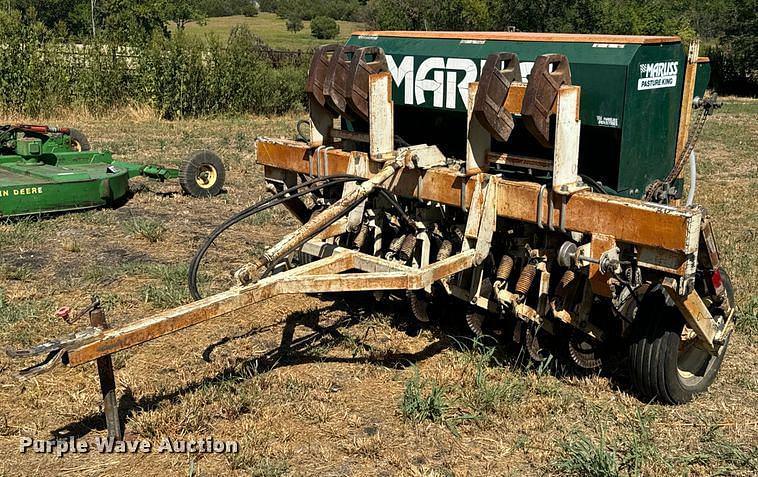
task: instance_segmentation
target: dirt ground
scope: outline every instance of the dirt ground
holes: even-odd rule
[[[377,303],[363,295],[337,300],[304,296],[282,297],[115,355],[120,405],[129,438],[159,443],[164,439],[212,438],[240,443],[237,454],[72,454],[61,457],[18,452],[21,437],[45,439],[73,436],[91,442],[105,434],[95,364],[60,370],[25,381],[16,380],[15,371],[32,362],[18,362],[0,354],[0,475],[250,475],[254,476],[327,475],[483,476],[488,475],[752,475],[758,470],[758,252],[758,203],[751,198],[758,188],[758,101],[733,100],[708,123],[700,146],[699,199],[713,215],[723,255],[735,283],[741,321],[719,377],[709,392],[689,404],[674,407],[642,402],[631,389],[622,363],[597,373],[578,375],[555,363],[540,367],[527,365],[517,351],[479,346],[467,338],[453,310],[445,318],[447,325],[419,331],[407,325],[408,311],[402,303]],[[122,160],[176,164],[191,150],[208,147],[221,154],[228,166],[226,194],[206,201],[180,195],[178,184],[133,180],[134,197],[123,207],[0,224],[0,344],[18,348],[67,333],[85,324],[68,325],[52,315],[59,306],[84,307],[92,294],[100,296],[111,322],[124,323],[188,301],[185,266],[202,238],[221,220],[266,195],[252,151],[255,136],[291,136],[296,116],[164,122],[136,110],[108,118],[33,118],[85,130],[95,148],[111,149]],[[205,273],[205,288],[222,289],[229,281],[229,273],[295,224],[286,214],[278,210],[239,227],[215,249]]]

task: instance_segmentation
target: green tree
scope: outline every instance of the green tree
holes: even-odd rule
[[[211,17],[228,16],[244,14],[249,16],[252,12],[251,8],[254,8],[254,0],[201,0],[201,6],[206,16]]]
[[[428,30],[436,28],[436,24],[429,21],[428,15],[435,7],[433,0],[371,0],[367,5],[367,21],[372,28],[387,30]]]
[[[294,15],[306,20],[310,20],[318,16],[325,16],[340,20],[351,20],[356,16],[361,6],[358,0],[277,0],[274,2],[268,1],[261,4],[261,8],[264,12],[273,7],[271,3],[275,4],[275,10],[278,15],[283,18],[288,18]]]
[[[258,15],[259,11],[259,7],[252,3],[249,4],[242,7],[240,13],[247,17],[253,17]]]
[[[187,23],[194,21],[201,23],[203,23],[206,17],[201,0],[176,0],[168,2],[166,9],[166,17],[177,25],[178,29],[183,30]]]
[[[286,24],[287,30],[296,33],[302,30],[304,26],[301,18],[297,16],[293,16],[286,19]]]
[[[155,36],[169,37],[169,32],[167,26],[166,8],[163,0],[98,0],[96,11],[96,17],[105,38],[110,41],[125,44],[145,45]]]
[[[329,17],[319,16],[312,19],[310,26],[312,36],[319,39],[334,39],[339,33],[339,26],[335,20]]]
[[[269,12],[276,13],[278,6],[278,0],[259,0],[259,5],[260,11],[265,12]]]

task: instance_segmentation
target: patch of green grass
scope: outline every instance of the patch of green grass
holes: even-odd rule
[[[166,230],[164,224],[154,219],[139,217],[134,217],[125,222],[125,227],[128,233],[145,238],[150,242],[155,243],[162,240]]]
[[[32,302],[26,301],[15,302],[8,299],[5,295],[4,290],[0,289],[0,322],[4,325],[11,324],[26,318],[34,316],[38,311]]]
[[[751,114],[753,115],[758,114],[758,101],[725,100],[721,109],[717,110],[716,114]]]
[[[26,346],[39,339],[39,331],[55,320],[51,312],[46,315],[45,310],[50,310],[52,304],[47,300],[9,300],[5,294],[4,290],[0,287],[0,338],[6,343],[21,346]]]
[[[425,392],[428,383],[422,382],[420,376],[418,368],[414,368],[414,374],[412,378],[406,381],[401,406],[403,416],[412,421],[418,423],[428,420],[435,422],[442,422],[448,407],[446,399],[446,390],[435,383],[429,383],[429,391]]]
[[[487,367],[477,367],[474,382],[474,389],[467,393],[467,402],[478,415],[485,415],[498,412],[504,407],[512,404],[518,401],[523,395],[526,388],[524,382],[518,379],[513,379],[507,378],[501,381],[496,381],[490,376]]]
[[[700,442],[695,452],[678,457],[676,460],[689,467],[696,465],[708,466],[710,475],[754,475],[758,468],[758,446],[742,446],[729,441],[723,437],[720,427],[716,425],[708,426],[700,438]]]
[[[752,295],[743,306],[739,307],[738,306],[736,326],[739,331],[750,335],[754,335],[758,334],[758,295]]]
[[[486,345],[478,338],[473,341],[472,346],[461,345],[464,350],[464,357],[474,368],[474,376],[473,387],[463,389],[464,400],[477,416],[482,417],[499,411],[505,406],[513,404],[523,396],[526,388],[525,382],[515,377],[507,376],[500,380],[492,376],[490,366],[502,367],[502,363],[495,357],[496,347]]]
[[[602,431],[599,442],[595,442],[584,434],[578,433],[559,442],[561,455],[555,464],[557,470],[566,475],[575,475],[585,477],[614,477],[620,475],[618,456],[615,451],[610,449]]]
[[[606,438],[604,429],[601,425],[597,442],[581,432],[576,432],[558,442],[560,449],[560,456],[554,463],[556,468],[563,473],[571,475],[606,477],[622,475],[644,475],[648,464],[654,462],[662,460],[661,454],[654,441],[650,426],[655,419],[655,414],[650,411],[637,409],[630,431],[611,442]]]
[[[257,226],[264,225],[271,222],[274,217],[275,213],[272,209],[266,209],[250,217],[250,223]]]
[[[95,210],[90,210],[78,212],[76,216],[77,220],[85,224],[104,226],[116,223],[115,215],[108,209],[93,209]]]
[[[656,416],[651,412],[643,412],[638,408],[636,411],[636,417],[632,431],[629,436],[625,439],[626,443],[621,453],[622,457],[622,467],[628,469],[632,475],[640,475],[646,463],[657,459],[659,452],[653,439],[650,427]]]
[[[2,245],[22,245],[26,246],[38,244],[41,239],[49,221],[39,219],[32,217],[14,220],[10,218],[0,222],[0,234],[2,237]]]
[[[741,375],[736,379],[736,383],[740,386],[754,393],[758,393],[758,379],[747,376]]]
[[[0,279],[15,281],[24,281],[28,280],[33,276],[33,272],[28,266],[24,265],[15,266],[8,264],[0,264]]]
[[[261,12],[257,16],[251,17],[242,16],[214,17],[208,18],[204,25],[192,22],[185,27],[185,31],[188,35],[203,36],[210,34],[215,35],[224,40],[228,37],[232,29],[238,25],[246,25],[267,44],[276,49],[307,50],[323,44],[334,42],[344,42],[352,32],[365,29],[363,25],[359,23],[343,21],[338,21],[340,32],[335,40],[321,40],[311,36],[309,21],[304,21],[304,28],[296,34],[287,30],[285,20],[270,12]]]
[[[85,266],[76,274],[77,278],[88,284],[94,285],[99,284],[106,284],[121,278],[128,276],[133,276],[146,275],[152,278],[160,278],[161,274],[160,270],[162,267],[153,263],[138,261],[129,261],[122,263],[112,264],[112,266],[105,266],[100,263],[96,263]]]
[[[146,271],[150,277],[155,279],[159,282],[150,284],[142,288],[142,295],[145,301],[157,308],[170,308],[191,302],[191,298],[188,287],[188,266],[184,264],[173,265],[151,265],[146,267]]]

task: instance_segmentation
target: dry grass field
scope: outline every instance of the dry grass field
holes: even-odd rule
[[[20,383],[14,375],[23,364],[0,355],[0,475],[52,476],[139,475],[341,476],[630,475],[754,475],[758,470],[758,211],[758,101],[732,100],[708,122],[700,144],[699,199],[715,218],[722,253],[735,283],[741,321],[718,380],[707,394],[686,405],[674,407],[639,401],[631,389],[622,362],[598,373],[577,376],[559,366],[529,367],[514,350],[482,346],[467,339],[458,315],[445,316],[445,326],[417,331],[407,326],[408,311],[402,303],[377,304],[358,296],[341,299],[289,295],[115,355],[119,402],[129,438],[159,442],[163,437],[238,440],[241,452],[232,455],[148,454],[86,454],[58,456],[18,453],[20,437],[43,439],[74,436],[90,441],[105,434],[94,364],[60,370]],[[180,195],[178,184],[134,180],[132,199],[123,207],[0,224],[0,344],[19,347],[68,333],[85,324],[68,325],[52,315],[59,306],[83,307],[94,293],[102,298],[110,321],[121,324],[188,301],[185,266],[201,239],[221,220],[266,195],[252,151],[255,136],[292,136],[295,116],[163,122],[144,114],[128,112],[109,118],[33,118],[85,130],[96,148],[107,148],[125,160],[177,164],[191,149],[215,149],[228,163],[227,193],[206,201]],[[205,273],[206,287],[222,288],[232,270],[295,225],[285,213],[276,211],[243,224],[218,246]]]

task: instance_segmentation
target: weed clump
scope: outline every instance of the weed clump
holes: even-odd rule
[[[135,217],[126,222],[125,227],[130,234],[142,237],[152,243],[160,242],[163,238],[165,233],[165,226],[159,221],[152,219],[139,217]]]

